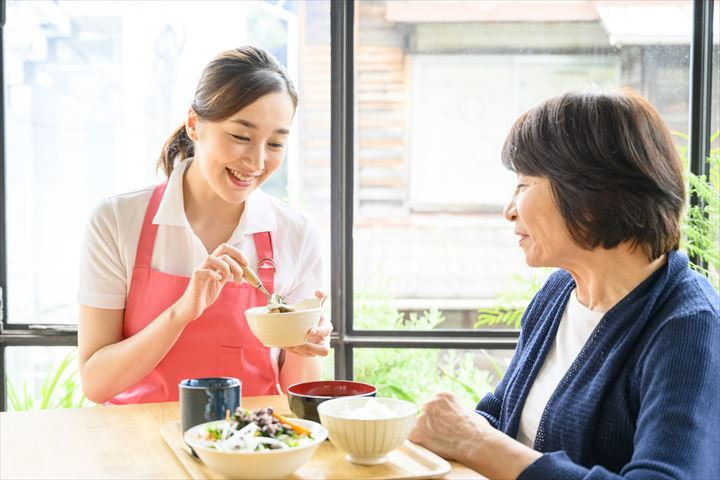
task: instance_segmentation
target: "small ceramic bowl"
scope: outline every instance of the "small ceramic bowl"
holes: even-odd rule
[[[224,423],[224,420],[199,424],[189,429],[184,435],[185,440],[208,467],[224,475],[228,478],[239,479],[274,479],[286,477],[299,468],[310,459],[319,446],[327,437],[327,431],[322,425],[306,420],[292,420],[298,424],[309,429],[312,433],[313,440],[306,445],[280,450],[270,450],[255,452],[223,452],[202,445],[199,439],[207,430],[208,426],[214,426]]]
[[[266,306],[249,308],[244,312],[251,331],[266,347],[277,347],[281,348],[301,345],[305,343],[308,331],[317,325],[322,315],[322,306],[320,300],[316,298],[310,298],[293,305],[297,311],[281,313],[270,313]]]
[[[353,381],[337,380],[329,380],[325,381],[315,381],[298,383],[290,386],[287,390],[288,403],[291,410],[297,417],[317,422],[320,422],[317,410],[318,406],[322,403],[333,398],[353,396],[372,397],[376,395],[376,388],[372,385],[365,383]]]
[[[337,447],[346,452],[346,459],[351,462],[366,465],[377,465],[387,462],[387,454],[402,444],[407,438],[416,423],[418,407],[409,401],[391,398],[343,397],[326,401],[318,406],[318,412],[322,425],[327,428],[330,441]],[[374,406],[380,406],[389,413],[373,418],[352,414],[365,406],[369,402],[377,402]]]

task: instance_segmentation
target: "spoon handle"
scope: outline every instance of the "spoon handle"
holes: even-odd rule
[[[243,275],[246,280],[253,286],[261,291],[266,297],[269,301],[270,293],[266,290],[258,276],[250,267],[245,265],[240,265],[243,271]]]

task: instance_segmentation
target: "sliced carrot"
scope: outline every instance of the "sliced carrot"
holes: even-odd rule
[[[282,423],[290,426],[293,430],[299,434],[307,435],[310,436],[311,432],[310,430],[306,428],[294,423],[290,421],[284,416],[276,412],[272,412],[272,416],[279,420]]]

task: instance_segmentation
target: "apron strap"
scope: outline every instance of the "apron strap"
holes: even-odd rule
[[[262,283],[270,293],[274,293],[274,275],[276,271],[276,266],[273,257],[272,241],[270,232],[258,232],[253,234],[253,238],[255,245],[258,261],[258,274]]]
[[[137,248],[135,266],[138,267],[150,267],[154,245],[158,228],[158,224],[153,224],[152,221],[157,211],[167,185],[167,182],[155,187],[145,214]]]

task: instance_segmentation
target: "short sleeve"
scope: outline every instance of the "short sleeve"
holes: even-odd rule
[[[116,211],[113,199],[107,199],[92,212],[86,228],[80,257],[79,274],[79,288],[78,299],[80,304],[93,307],[111,309],[124,309],[127,297],[127,275],[120,251],[119,244],[119,232]]]

